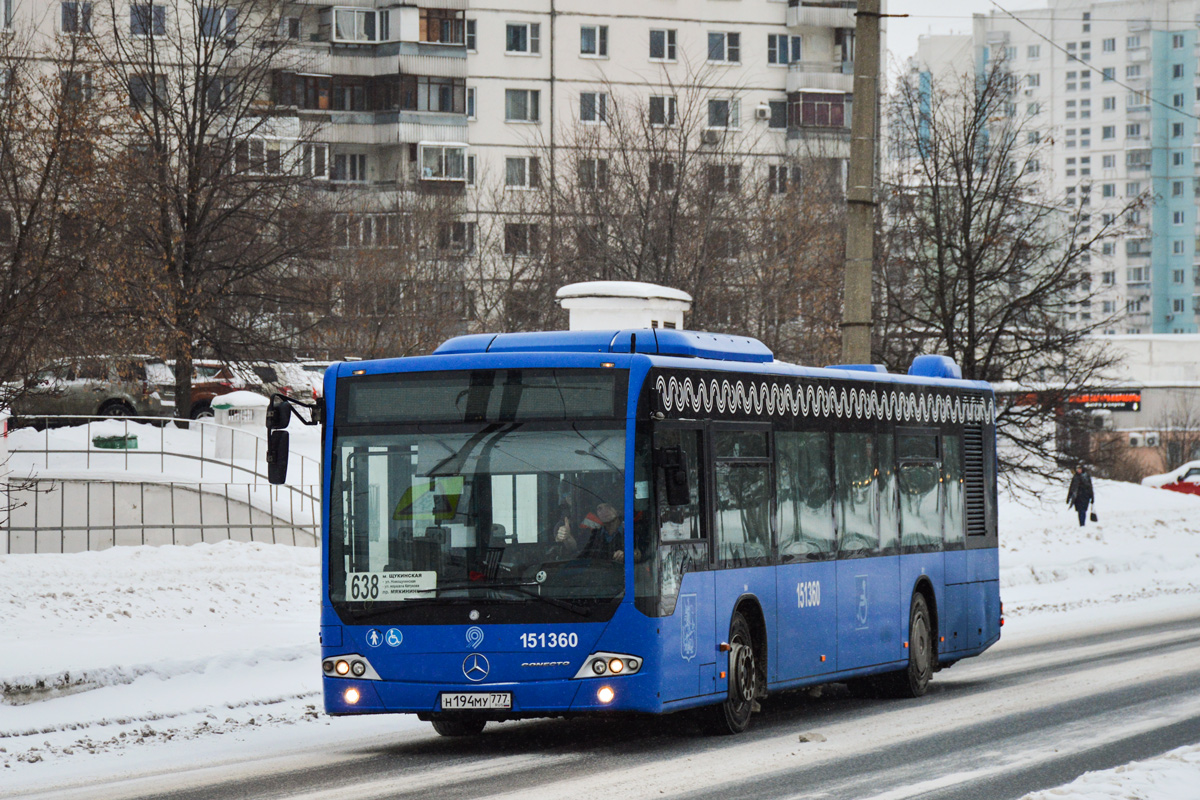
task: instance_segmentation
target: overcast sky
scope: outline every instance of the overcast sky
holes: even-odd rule
[[[892,74],[895,69],[916,52],[918,37],[927,34],[969,33],[971,29],[971,18],[974,13],[986,13],[998,7],[990,0],[885,0],[888,14],[909,14],[909,18],[891,18],[887,20],[887,44],[890,54],[886,67],[887,74]],[[1001,6],[1013,12],[1030,8],[1045,7],[1045,0],[999,0]]]

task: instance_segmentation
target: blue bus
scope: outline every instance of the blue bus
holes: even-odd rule
[[[414,713],[448,737],[479,734],[487,722],[535,717],[690,711],[710,733],[741,733],[768,693],[828,682],[848,682],[873,693],[920,697],[935,672],[996,643],[1002,623],[998,579],[994,397],[988,383],[965,381],[947,357],[921,356],[903,376],[872,366],[809,368],[779,362],[754,339],[671,329],[473,335],[450,339],[429,356],[336,364],[325,376],[321,640],[325,709],[329,714]],[[272,459],[286,461],[286,442],[273,441]]]

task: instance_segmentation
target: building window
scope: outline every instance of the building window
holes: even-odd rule
[[[1125,78],[1136,78],[1140,77],[1140,65],[1127,65],[1125,71]]]
[[[649,121],[652,126],[671,127],[676,124],[677,114],[677,98],[673,96],[650,96],[649,101]]]
[[[580,121],[587,123],[602,123],[606,121],[607,115],[607,94],[595,92],[581,92],[580,97]]]
[[[1026,75],[1026,85],[1029,87],[1036,87],[1040,86],[1040,74],[1035,73]]]
[[[467,147],[460,144],[422,144],[420,154],[421,162],[421,181],[467,181]]]
[[[1172,166],[1183,166],[1184,162],[1184,153],[1180,152],[1175,152],[1171,154],[1172,162]]]
[[[199,8],[199,19],[201,36],[208,39],[232,39],[236,38],[237,22],[237,10],[232,8],[210,7]]]
[[[1179,138],[1183,136],[1184,130],[1184,124],[1179,122],[1171,124],[1171,134],[1172,138]]]
[[[138,109],[145,109],[152,101],[156,105],[166,104],[168,100],[167,76],[159,75],[134,75],[129,78],[129,103],[131,108]]]
[[[767,60],[769,64],[778,65],[785,65],[801,61],[801,37],[782,34],[768,34]]]
[[[329,177],[328,145],[321,143],[308,143],[303,146],[302,157],[303,162],[302,166],[306,176],[314,179],[323,180]]]
[[[540,23],[508,23],[506,27],[506,53],[513,54],[534,55],[540,53]]]
[[[348,43],[370,43],[390,40],[390,12],[386,10],[381,11],[347,8],[334,8],[332,12],[333,16],[333,41]]]
[[[1107,183],[1102,185],[1102,196],[1107,198],[1116,196],[1116,189],[1115,184]]]
[[[1040,112],[1040,104],[1036,102],[1028,103],[1027,110],[1028,114],[1032,116],[1037,116]]]
[[[1184,183],[1181,181],[1172,181],[1172,197],[1182,197],[1184,193]]]
[[[477,52],[477,21],[473,19],[465,20],[465,44],[468,51],[473,52]]]
[[[62,33],[91,33],[92,2],[61,2],[61,12],[60,25]]]
[[[1182,108],[1184,104],[1184,97],[1185,97],[1183,93],[1175,93],[1172,97],[1172,106],[1176,108]]]
[[[1103,168],[1108,169],[1115,169],[1115,155],[1104,155],[1102,158],[1102,164]]]
[[[505,100],[506,122],[538,122],[540,118],[539,109],[540,94],[539,90],[505,89]]]
[[[1179,49],[1184,47],[1184,35],[1178,33],[1172,35],[1172,48]]]
[[[1040,45],[1028,45],[1027,48],[1027,58],[1031,59],[1035,59],[1040,57]]]
[[[649,33],[649,56],[650,60],[673,62],[677,60],[677,31],[673,29],[652,29]]]
[[[293,41],[300,41],[302,29],[301,18],[297,16],[282,16],[279,23],[278,35],[283,38]]]
[[[1137,197],[1141,192],[1140,182],[1131,182],[1126,184],[1126,188],[1125,197]]]
[[[1115,67],[1105,67],[1102,71],[1102,80],[1105,82],[1110,82],[1115,80]]]
[[[1185,244],[1183,240],[1176,240],[1172,242],[1174,256],[1175,255],[1183,255],[1185,252]],[[1180,270],[1178,280],[1175,281],[1178,283],[1183,283],[1182,270]]]
[[[464,20],[461,11],[438,9],[421,8],[419,19],[419,37],[421,42],[460,45],[464,45]]]
[[[283,146],[280,140],[253,137],[245,141],[239,142],[235,151],[235,163],[239,174],[276,175],[283,173]]]
[[[839,93],[826,93],[805,92],[792,94],[789,99],[789,127],[845,127],[847,123],[846,116],[846,95]]]
[[[540,163],[537,157],[522,156],[524,157],[506,157],[505,162],[505,187],[511,189],[534,189],[540,187]]]
[[[1127,36],[1126,43],[1126,48],[1129,49],[1139,48],[1141,45],[1140,36]]]
[[[1172,225],[1181,225],[1185,224],[1185,212],[1181,211],[1174,211],[1172,214]]]
[[[608,26],[592,26],[588,25],[580,27],[580,55],[587,57],[608,57]]]
[[[787,101],[769,101],[769,120],[768,127],[772,129],[787,129]]]
[[[1178,79],[1183,78],[1184,74],[1184,64],[1172,64],[1172,79]]]
[[[477,118],[476,105],[476,97],[477,95],[475,87],[467,87],[466,92],[466,114],[469,119],[473,120]]]
[[[1115,52],[1116,48],[1116,38],[1107,38],[1102,40],[1102,50],[1105,52]]]
[[[708,63],[716,63],[735,64],[740,62],[740,34],[735,32],[708,32]]]
[[[399,75],[399,108],[403,110],[425,111],[462,114],[466,113],[466,88],[464,79],[407,75]],[[373,110],[385,110],[395,106],[385,101]]]
[[[1131,123],[1126,125],[1126,137],[1137,137],[1141,135],[1141,127],[1140,123]]]
[[[675,164],[670,161],[655,161],[649,163],[649,188],[651,192],[668,191],[675,189]]]
[[[708,103],[708,112],[707,129],[737,129],[740,125],[740,105],[738,99],[728,98],[710,99]]]
[[[536,254],[538,247],[538,225],[526,223],[506,223],[504,231],[504,251],[506,255],[519,255],[523,256]]]
[[[1116,97],[1105,97],[1102,101],[1102,106],[1104,111],[1114,111],[1116,108]]]
[[[333,167],[330,178],[334,182],[367,182],[367,157],[365,153],[340,153],[333,156]]]
[[[740,191],[740,165],[734,164],[709,164],[706,168],[706,184],[708,192],[719,193],[735,193]]]
[[[603,190],[608,188],[608,160],[597,158],[583,158],[578,161],[578,174],[579,186],[586,190]]]
[[[770,194],[786,194],[791,187],[791,183],[797,182],[798,174],[795,174],[795,168],[788,165],[768,165],[767,189]]]
[[[1180,298],[1176,298],[1172,300],[1172,309],[1173,313],[1183,313],[1185,306],[1185,301]]]
[[[141,4],[130,5],[130,30],[132,35],[139,36],[166,36],[166,7],[161,5]]]

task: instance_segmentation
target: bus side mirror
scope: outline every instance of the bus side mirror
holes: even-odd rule
[[[269,431],[276,430],[281,430],[287,428],[290,421],[292,412],[291,405],[281,395],[275,395],[271,398],[266,417],[266,425]]]
[[[691,503],[686,458],[681,448],[677,447],[660,448],[656,453],[656,461],[662,472],[667,504],[671,506],[683,506]]]
[[[268,482],[273,485],[280,485],[286,482],[289,453],[289,433],[283,430],[276,429],[269,432],[266,459],[268,470]]]

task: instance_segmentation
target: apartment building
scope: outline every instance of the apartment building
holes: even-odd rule
[[[1091,254],[1089,266],[1098,296],[1071,309],[1067,316],[1086,323],[1115,319],[1103,329],[1108,334],[1196,333],[1200,317],[1200,240],[1197,236],[1197,199],[1200,195],[1200,141],[1197,137],[1197,114],[1200,110],[1200,74],[1198,70],[1200,3],[1195,0],[1142,0],[1114,2],[1051,0],[1046,8],[1013,11],[1016,19],[999,12],[976,16],[970,37],[935,37],[924,43],[912,66],[918,72],[937,77],[957,75],[967,64],[979,71],[992,60],[1002,58],[1019,83],[1016,110],[1049,145],[1051,163],[1041,165],[1049,195],[1067,201],[1086,227],[1125,212],[1130,234]],[[1123,211],[1138,197],[1148,198],[1144,208]],[[964,58],[963,44],[969,39],[971,58]]]

